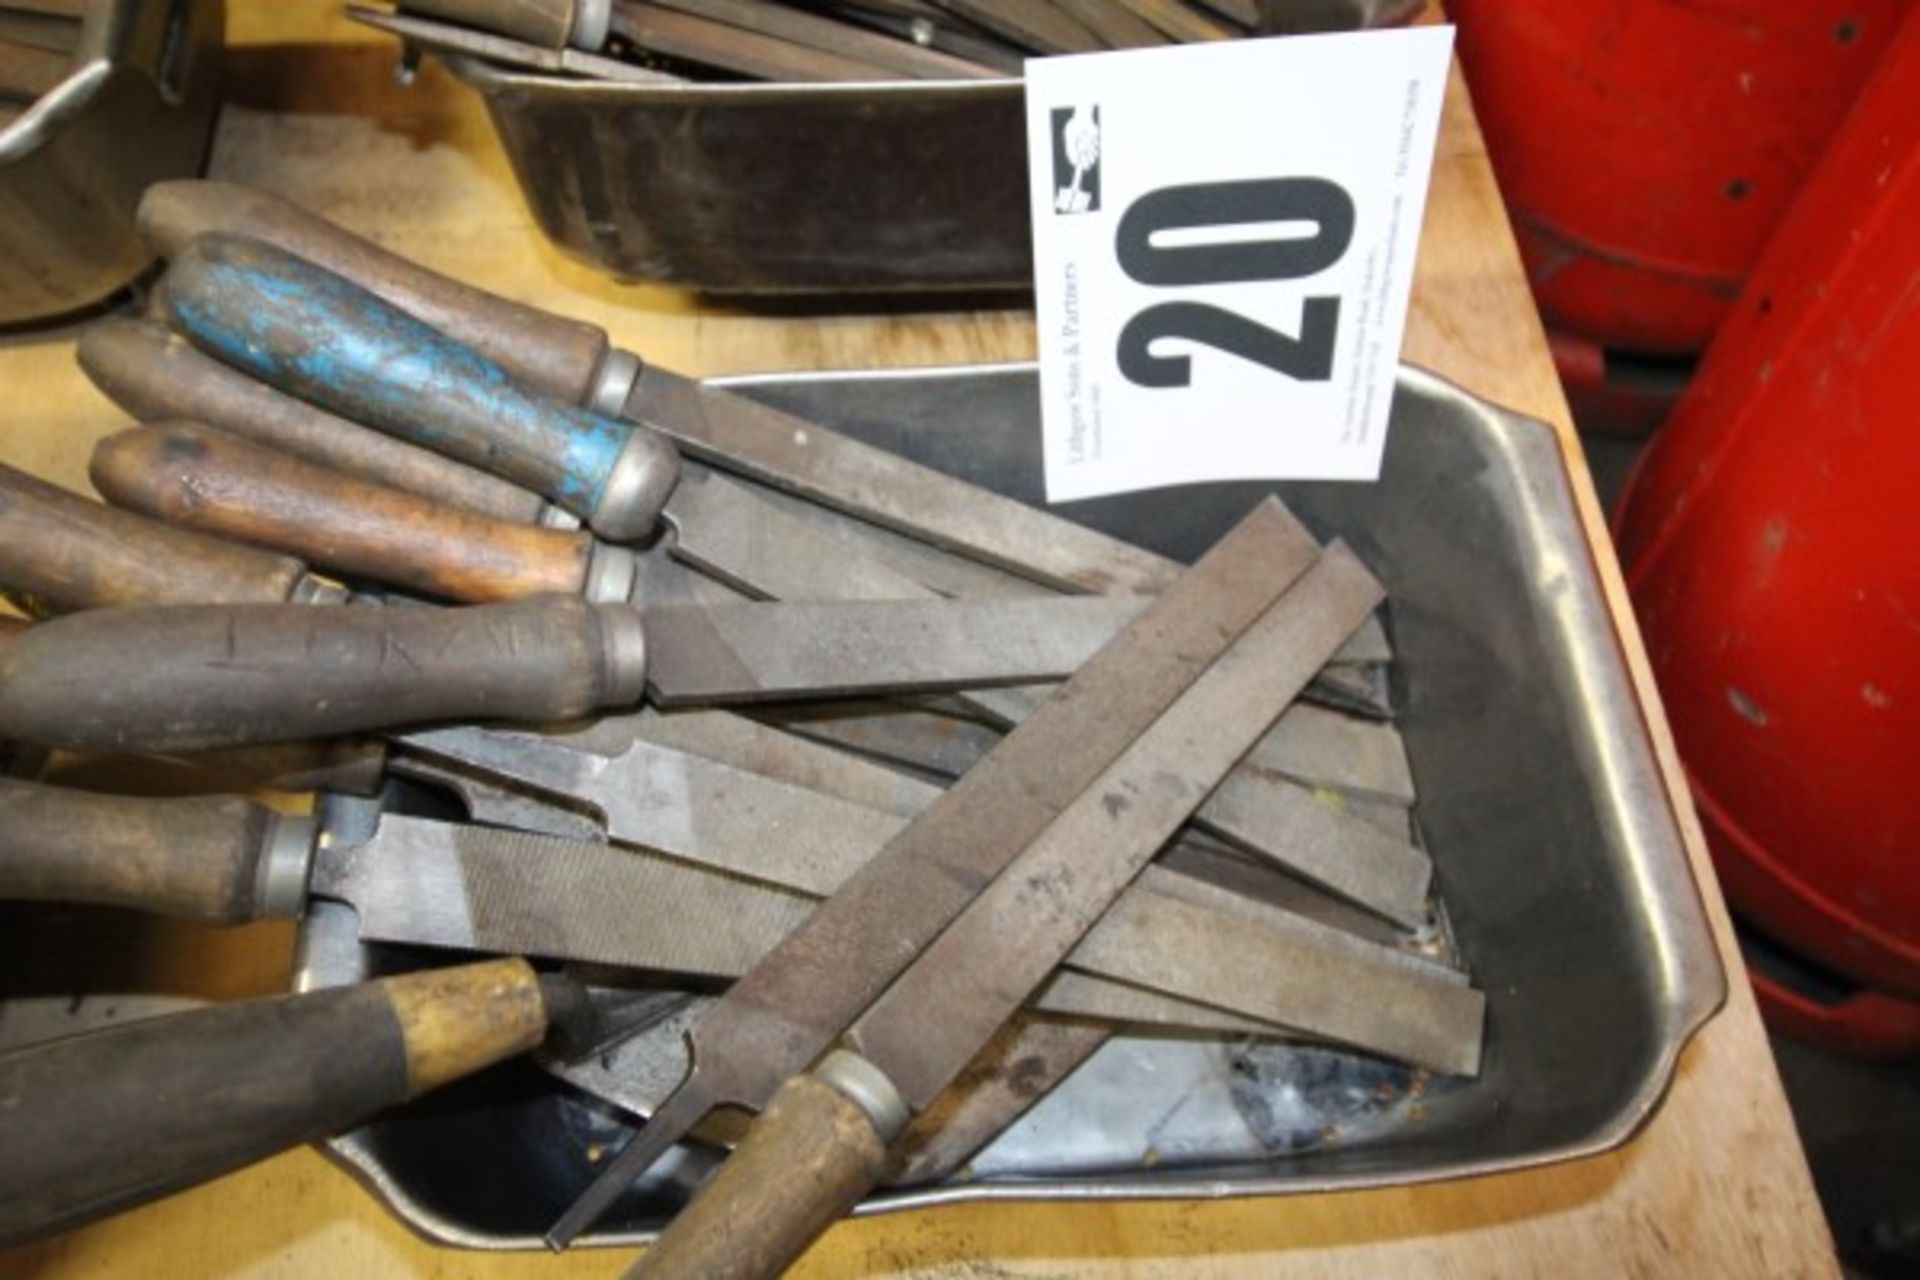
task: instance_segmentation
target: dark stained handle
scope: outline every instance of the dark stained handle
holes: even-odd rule
[[[556,597],[455,609],[274,606],[186,606],[94,611],[40,624],[0,648],[0,736],[77,750],[170,751],[296,740],[441,720],[496,719],[554,721],[637,701],[644,687],[644,647],[638,613],[628,606],[593,606],[576,597]]]
[[[650,532],[679,474],[674,446],[654,433],[527,391],[491,359],[428,326],[350,281],[264,242],[210,232],[176,253],[160,287],[171,322],[204,352],[311,403],[478,466],[545,495],[614,541],[636,538]]]
[[[627,1273],[629,1280],[679,1280],[683,1277],[725,1277],[731,1280],[779,1276],[831,1225],[846,1214],[883,1175],[889,1148],[864,1109],[837,1089],[810,1074],[793,1077],[781,1088],[734,1152]]]
[[[570,46],[588,51],[598,50],[605,40],[611,0],[403,0],[399,7],[404,11],[512,37],[547,49],[559,50]]]
[[[457,341],[486,355],[522,382],[576,404],[588,403],[610,351],[605,331],[517,303],[429,271],[275,195],[234,184],[199,180],[174,180],[149,186],[137,212],[138,227],[150,248],[163,257],[176,257],[193,239],[213,231],[242,235],[275,245],[354,282]]]
[[[300,562],[162,525],[139,515],[107,507],[0,464],[0,587],[41,613],[63,613],[108,606],[177,602],[258,603],[286,601],[306,575]]]
[[[327,570],[442,598],[466,602],[491,602],[547,593],[580,593],[595,543],[590,535],[501,522],[344,474],[196,424],[172,423],[129,429],[100,441],[88,472],[96,488],[113,503],[183,528],[298,556]]]
[[[0,778],[0,898],[68,902],[127,907],[217,924],[299,916],[305,900],[306,867],[311,847],[311,826],[305,819],[284,819],[267,807],[234,797],[135,799]]]
[[[161,322],[133,318],[111,318],[88,327],[78,343],[78,362],[94,383],[135,420],[146,422],[181,420],[199,422],[334,469],[504,521],[530,524],[539,521],[548,504],[540,495],[442,455],[354,423],[282,393],[207,356]]]
[[[246,794],[264,790],[292,793],[328,791],[366,797],[378,795],[385,777],[385,742],[375,736],[254,745],[218,750],[143,755],[132,753],[59,753],[42,771],[29,775],[46,781],[93,791],[131,791],[142,796],[191,796],[222,792]]]
[[[6,1140],[0,1143],[0,1247],[63,1230],[168,1194],[351,1125],[382,1109],[537,1045],[549,1015],[540,980],[524,960],[508,959],[411,974],[300,995],[212,1006],[49,1042],[0,1056],[0,1114],[6,1115]]]

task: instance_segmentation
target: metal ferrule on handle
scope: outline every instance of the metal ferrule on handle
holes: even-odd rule
[[[311,870],[320,835],[317,819],[304,815],[276,814],[269,828],[261,861],[258,887],[263,916],[270,918],[297,918],[304,913]]]
[[[304,911],[317,828],[312,818],[275,813],[262,805],[233,796],[198,796],[169,799],[132,798],[0,778],[0,898],[118,906],[217,924],[298,918]]]
[[[179,252],[162,282],[162,298],[170,320],[199,348],[237,368],[326,409],[485,469],[538,492],[586,519],[598,534],[617,541],[649,533],[678,477],[677,455],[671,445],[653,434],[526,390],[493,360],[443,334],[340,276],[262,242],[209,233]]]
[[[908,1107],[881,1069],[853,1052],[830,1052],[812,1072],[792,1078],[773,1098],[739,1147],[627,1274],[628,1280],[669,1280],[685,1276],[773,1277],[784,1273],[831,1223],[848,1212],[878,1179],[909,1118]]]
[[[911,1118],[909,1107],[893,1083],[880,1068],[856,1052],[848,1049],[837,1049],[827,1055],[814,1070],[815,1078],[828,1085],[857,1105],[872,1124],[882,1141],[890,1144],[901,1136]]]

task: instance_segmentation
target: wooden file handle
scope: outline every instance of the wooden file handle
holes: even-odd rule
[[[38,772],[23,775],[67,786],[91,789],[116,788],[137,768],[141,796],[187,796],[221,792],[244,794],[264,790],[292,793],[327,791],[366,797],[379,795],[385,776],[385,740],[370,736],[265,744],[195,752],[137,753],[63,753]]]
[[[101,610],[42,623],[0,647],[0,736],[78,750],[169,751],[295,740],[452,719],[561,720],[638,700],[644,688],[644,647],[639,616],[629,605],[593,606],[576,597],[553,596],[514,603],[451,609],[275,606],[188,606]]]
[[[425,269],[275,195],[234,184],[201,180],[175,180],[150,185],[140,204],[136,220],[148,246],[164,258],[178,256],[194,238],[214,231],[241,235],[269,243],[350,280],[439,331],[489,357],[519,381],[575,404],[589,403],[611,350],[604,330],[514,302]]]
[[[349,1126],[387,1107],[536,1046],[551,1016],[542,981],[524,960],[507,959],[410,974],[299,995],[212,1006],[48,1042],[0,1056],[0,1101],[7,1117],[6,1142],[0,1142],[0,1247],[65,1229],[148,1201]]]
[[[219,925],[298,916],[304,904],[313,830],[308,819],[284,818],[264,806],[234,797],[136,799],[0,778],[0,898],[82,903],[135,908]]]
[[[285,601],[306,579],[303,565],[294,560],[161,525],[136,514],[115,510],[0,464],[0,586],[43,613],[64,613],[107,606],[192,601],[212,603],[263,603]]]
[[[847,1214],[881,1178],[887,1164],[890,1136],[883,1136],[865,1108],[815,1073],[793,1077],[778,1091],[737,1148],[627,1274],[629,1280],[669,1280],[697,1276],[744,1280],[781,1275],[833,1223]]]
[[[125,317],[101,320],[81,335],[77,360],[93,382],[136,421],[182,420],[198,422],[334,469],[504,521],[531,524],[540,521],[548,505],[543,497],[478,469],[331,414],[278,391],[203,354],[159,321]]]
[[[650,532],[678,476],[678,453],[662,436],[526,390],[490,358],[442,334],[348,280],[264,242],[209,232],[176,253],[159,289],[171,323],[205,352],[310,403],[475,465],[546,496],[612,540],[636,539]]]
[[[298,556],[330,571],[461,602],[492,602],[545,593],[578,594],[583,590],[594,544],[591,536],[490,519],[413,494],[356,478],[196,424],[172,423],[128,429],[99,442],[88,472],[96,488],[113,503],[180,527]]]

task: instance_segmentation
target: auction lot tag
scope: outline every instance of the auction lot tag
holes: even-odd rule
[[[1029,60],[1025,72],[1047,495],[1060,501],[1183,483],[1235,479],[1377,479],[1452,43],[1452,28],[1431,26],[1390,31],[1269,38]]]

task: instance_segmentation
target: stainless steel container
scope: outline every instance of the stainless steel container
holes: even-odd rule
[[[911,82],[860,85],[706,84],[659,86],[583,81],[507,70],[466,57],[447,56],[452,73],[481,94],[539,226],[562,251],[612,275],[722,294],[843,293],[1029,289],[1031,276],[1021,85],[1015,81]]]
[[[467,56],[441,56],[456,76],[481,94],[540,228],[566,253],[619,278],[666,283],[715,294],[827,294],[1027,291],[1032,285],[1022,86],[1018,80],[844,84],[714,83],[618,84],[515,71]],[[1393,25],[1410,16],[1406,0],[1291,0],[1270,5],[1269,30],[1324,30]]]
[[[95,0],[85,8],[72,69],[63,80],[0,130],[0,326],[55,317],[105,299],[140,275],[154,260],[135,232],[134,213],[140,195],[151,182],[199,174],[207,152],[218,98],[224,5],[220,0]]]
[[[1195,1197],[1303,1192],[1451,1178],[1573,1159],[1622,1144],[1660,1103],[1681,1048],[1725,998],[1725,979],[1588,554],[1551,430],[1483,403],[1428,374],[1402,370],[1380,484],[1272,485],[1312,527],[1351,542],[1389,587],[1395,699],[1421,797],[1419,817],[1461,954],[1490,1003],[1484,1073],[1473,1081],[1434,1081],[1416,1106],[1384,1107],[1344,1117],[1333,1145],[1292,1109],[1327,1080],[1365,1086],[1397,1069],[1327,1049],[1191,1049],[1174,1040],[1117,1040],[976,1161],[969,1181],[877,1195],[863,1212],[977,1199]],[[333,1150],[414,1226],[436,1239],[478,1247],[527,1249],[592,1175],[587,1150],[620,1140],[615,1120],[523,1062],[495,1069],[335,1140]],[[1036,381],[1030,366],[734,379],[729,386],[1034,503],[1041,495]],[[1070,504],[1064,514],[1171,555],[1194,558],[1271,487],[1237,484],[1198,486]],[[303,926],[301,982],[325,986],[437,957],[358,944],[349,910],[319,911]],[[599,1241],[631,1241],[658,1229],[685,1195],[688,1170],[668,1170],[618,1205]],[[1160,1125],[1176,1106],[1193,1117]]]

